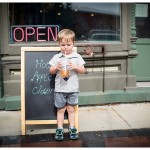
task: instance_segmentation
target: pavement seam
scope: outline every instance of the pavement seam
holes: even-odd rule
[[[112,110],[124,121],[132,130],[132,127],[120,114],[112,107],[111,106]]]

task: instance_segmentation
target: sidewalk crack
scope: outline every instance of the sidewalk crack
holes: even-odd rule
[[[113,107],[111,107],[116,114],[127,124],[130,128],[132,128],[130,124],[117,112]]]

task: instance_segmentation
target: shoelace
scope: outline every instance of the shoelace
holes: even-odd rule
[[[58,135],[62,134],[64,132],[62,130],[58,129],[56,130],[58,131],[56,131]]]
[[[72,134],[76,134],[76,131],[78,130],[74,129],[70,129],[70,131]]]

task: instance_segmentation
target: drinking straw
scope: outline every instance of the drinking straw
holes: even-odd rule
[[[65,52],[65,72],[66,70],[66,50]]]

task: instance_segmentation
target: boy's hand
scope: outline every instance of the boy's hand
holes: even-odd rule
[[[57,65],[58,70],[62,69],[62,65],[60,61],[59,61]]]
[[[78,73],[82,74],[86,71],[85,70],[84,66],[79,66],[75,65],[71,62],[68,62],[68,67],[69,65],[70,71],[72,69]]]
[[[75,70],[77,69],[77,66],[75,65],[70,61],[69,63],[68,61],[68,66],[71,71],[72,69]]]

